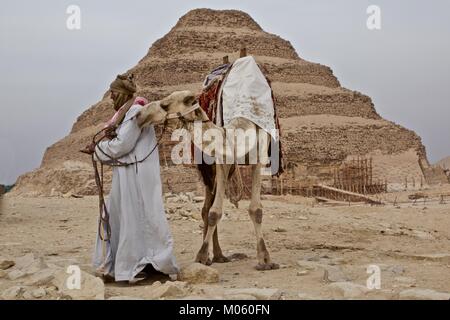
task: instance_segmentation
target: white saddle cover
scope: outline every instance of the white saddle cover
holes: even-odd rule
[[[271,89],[265,77],[252,56],[246,56],[235,61],[221,89],[222,93],[222,103],[223,121],[224,127],[234,119],[238,117],[246,118],[271,135],[274,140],[279,140],[275,130],[274,107],[271,93]]]

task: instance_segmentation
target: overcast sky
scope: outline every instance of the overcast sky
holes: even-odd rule
[[[363,0],[318,0],[314,1],[282,0],[275,1],[261,0],[194,1],[178,0],[153,1],[135,0],[119,1],[93,0],[49,0],[31,1],[2,1],[0,20],[0,183],[13,183],[18,176],[39,166],[46,147],[67,135],[77,116],[100,99],[115,76],[134,66],[147,52],[152,43],[167,33],[182,15],[193,8],[239,9],[247,12],[267,31],[289,40],[302,58],[330,66],[343,86],[369,95],[373,100],[377,110],[382,116],[417,132],[423,139],[430,161],[434,162],[450,154],[450,10],[450,2],[446,0],[421,1]],[[381,30],[369,31],[366,26],[367,8],[371,3],[381,8]],[[69,31],[66,27],[68,5],[78,5],[81,9],[81,30]]]

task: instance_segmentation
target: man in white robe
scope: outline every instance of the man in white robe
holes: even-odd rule
[[[113,174],[111,191],[106,203],[109,215],[110,233],[110,241],[103,241],[98,234],[93,261],[95,267],[105,276],[113,277],[117,281],[125,281],[136,282],[136,276],[148,266],[167,275],[177,275],[179,270],[173,252],[173,241],[167,221],[163,204],[159,157],[154,127],[140,129],[135,117],[142,105],[132,104],[121,123],[115,131],[117,136],[110,140],[103,140],[95,148],[95,156],[97,160],[107,161],[113,158],[126,163],[132,163],[146,159],[142,162],[129,166],[113,168]],[[112,97],[117,96],[112,85]],[[149,157],[144,159],[154,147],[153,153]]]

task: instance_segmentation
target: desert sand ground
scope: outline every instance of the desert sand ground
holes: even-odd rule
[[[220,297],[223,291],[232,288],[273,288],[279,290],[278,299],[332,299],[336,298],[379,299],[426,298],[428,293],[433,297],[434,292],[450,293],[450,196],[441,201],[439,194],[450,194],[450,188],[441,187],[424,191],[430,198],[414,203],[407,198],[408,192],[391,193],[381,196],[388,203],[383,206],[372,206],[365,204],[339,205],[320,204],[310,199],[291,196],[278,197],[265,196],[263,202],[265,216],[263,222],[264,235],[273,260],[281,265],[279,270],[261,272],[254,269],[256,263],[255,240],[253,226],[247,214],[248,201],[241,201],[239,210],[227,202],[224,217],[219,226],[219,235],[225,255],[243,253],[248,257],[225,264],[212,264],[220,272],[220,282],[213,284],[195,284],[190,291],[188,298],[203,298]],[[57,264],[76,264],[89,273],[94,273],[90,261],[97,225],[97,197],[69,198],[22,198],[6,195],[2,201],[0,215],[0,257],[19,257],[31,252]],[[201,244],[200,203],[172,198],[167,204],[167,213],[173,234],[177,261],[181,267],[191,264]],[[123,296],[149,298],[148,289],[155,279],[150,278],[134,286],[120,283],[106,283],[105,297]],[[381,271],[381,289],[364,290],[368,276],[367,269],[368,265],[378,265]],[[5,277],[0,282],[0,293],[14,283]],[[434,291],[420,291],[427,288]]]

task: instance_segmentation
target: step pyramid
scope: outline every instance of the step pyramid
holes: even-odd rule
[[[182,16],[178,22],[167,34],[152,45],[147,54],[129,71],[134,73],[138,88],[138,94],[156,101],[176,90],[199,90],[204,77],[228,55],[232,61],[238,58],[240,48],[246,46],[248,54],[253,55],[273,84],[281,126],[287,173],[301,179],[326,182],[333,167],[352,157],[362,156],[374,158],[374,177],[395,184],[401,184],[406,176],[418,180],[424,179],[423,170],[429,166],[421,138],[414,132],[382,118],[377,112],[370,98],[362,93],[343,88],[329,67],[302,59],[290,43],[278,36],[265,31],[246,13],[234,10],[195,9]],[[19,178],[14,192],[35,195],[50,195],[71,193],[82,194],[95,194],[96,190],[89,157],[79,152],[112,115],[112,103],[106,95],[103,99],[89,108],[77,118],[69,134],[46,149],[40,168]],[[164,187],[166,191],[190,191],[198,189],[200,180],[194,168],[187,166],[173,166],[170,162],[170,143],[160,148]],[[108,170],[105,180],[109,181],[112,175]]]

